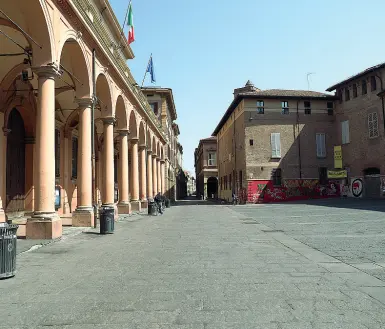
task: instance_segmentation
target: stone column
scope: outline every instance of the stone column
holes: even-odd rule
[[[131,213],[131,206],[129,200],[129,178],[128,155],[128,130],[119,130],[120,138],[120,153],[119,151],[120,171],[118,176],[119,192],[119,197],[118,210],[119,214],[127,214]]]
[[[165,180],[166,184],[165,188],[167,197],[170,199],[170,185],[169,168],[169,161],[170,160],[166,159],[165,166]]]
[[[78,177],[77,181],[78,185],[78,202],[77,207],[72,217],[72,226],[79,227],[93,227],[94,223],[94,214],[92,204],[92,161],[91,138],[91,113],[92,99],[80,99],[76,100],[79,105],[79,124],[78,128],[79,136],[78,159]]]
[[[33,239],[53,239],[61,237],[62,233],[62,221],[55,211],[55,110],[55,78],[60,74],[56,66],[51,65],[40,67],[33,69],[38,76],[38,96],[36,122],[36,149],[35,147],[36,156],[34,160],[35,164],[34,179],[35,192],[34,211],[32,217],[27,219],[26,237]]]
[[[140,171],[141,175],[140,180],[141,191],[140,200],[143,202],[147,200],[147,195],[146,191],[147,187],[146,170],[146,146],[142,144],[139,148],[139,164],[141,169]]]
[[[161,171],[160,158],[157,158],[157,183],[158,181],[157,186],[157,192],[160,193],[161,193],[162,189],[161,175]]]
[[[0,126],[2,127],[3,131],[4,132],[0,132],[0,154],[2,155],[0,159],[0,223],[5,222],[6,218],[4,210],[6,199],[5,201],[6,195],[6,150],[7,140],[6,133],[7,135],[7,130],[4,126],[4,113],[0,113]]]
[[[114,177],[114,147],[113,128],[113,124],[115,120],[113,117],[105,117],[102,119],[104,124],[103,129],[104,138],[103,143],[103,163],[104,161],[102,176],[103,182],[102,203],[102,207],[107,208],[114,208],[114,192],[115,188]]]
[[[153,196],[155,197],[158,192],[157,183],[157,163],[156,154],[152,154],[153,168]]]
[[[165,186],[165,160],[162,159],[160,162],[161,166],[160,173],[161,171],[161,194],[164,195],[165,193],[165,189],[166,191]]]
[[[141,208],[139,198],[139,171],[138,150],[138,140],[137,138],[133,138],[129,141],[131,141],[131,176],[132,174],[131,181],[131,202],[132,210],[135,211],[141,211]]]
[[[152,173],[153,175],[152,162],[152,152],[151,150],[147,150],[147,197],[150,201],[151,198],[152,200],[154,196],[153,193],[153,178]]]

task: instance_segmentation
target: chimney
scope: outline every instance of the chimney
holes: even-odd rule
[[[261,90],[257,88],[256,88],[253,83],[249,80],[248,80],[244,87],[234,89],[234,97],[235,99],[237,95],[241,93],[250,92],[256,92]]]

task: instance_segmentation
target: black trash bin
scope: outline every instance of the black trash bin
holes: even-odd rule
[[[171,204],[170,199],[166,199],[165,204],[166,204],[166,208],[170,208],[171,206]]]
[[[112,207],[102,207],[100,210],[99,214],[100,218],[100,234],[112,234],[114,230],[114,208]]]
[[[148,204],[148,215],[156,216],[157,214],[157,205],[155,201],[150,201]]]
[[[16,233],[19,225],[4,223],[0,225],[0,279],[10,278],[14,276],[16,272],[16,251],[17,237]]]

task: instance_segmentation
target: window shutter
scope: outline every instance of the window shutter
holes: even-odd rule
[[[341,122],[342,134],[342,144],[345,144],[350,142],[349,129],[349,122],[348,120],[346,121]]]
[[[272,154],[272,158],[280,158],[281,156],[281,148],[280,137],[280,133],[271,133],[271,142]]]
[[[373,117],[373,137],[377,137],[379,136],[378,125],[378,117],[377,112],[374,112],[372,113]]]
[[[318,133],[317,132],[316,137],[317,156],[318,157],[326,157],[326,138],[324,133]]]
[[[369,113],[368,116],[368,126],[369,134],[369,138],[373,138],[374,137],[373,124],[373,114],[375,113]]]
[[[349,121],[345,121],[345,129],[346,143],[349,143],[350,142],[350,138],[349,125]]]
[[[320,134],[317,133],[316,136],[316,151],[317,157],[318,157],[322,156],[319,154],[321,154],[320,145]]]

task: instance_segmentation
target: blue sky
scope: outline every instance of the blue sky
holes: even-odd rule
[[[233,89],[244,85],[249,78],[260,89],[307,89],[306,73],[312,72],[310,90],[323,91],[331,85],[368,67],[385,61],[385,43],[384,24],[385,0],[290,0],[263,1],[259,0],[193,0],[133,0],[133,5],[136,41],[131,44],[135,57],[128,64],[136,80],[141,83],[150,54],[153,54],[157,86],[173,88],[181,134],[180,141],[184,148],[184,168],[194,173],[194,150],[200,139],[210,136],[232,100]],[[123,22],[129,0],[109,0],[120,22]],[[148,78],[145,84],[151,84]]]

